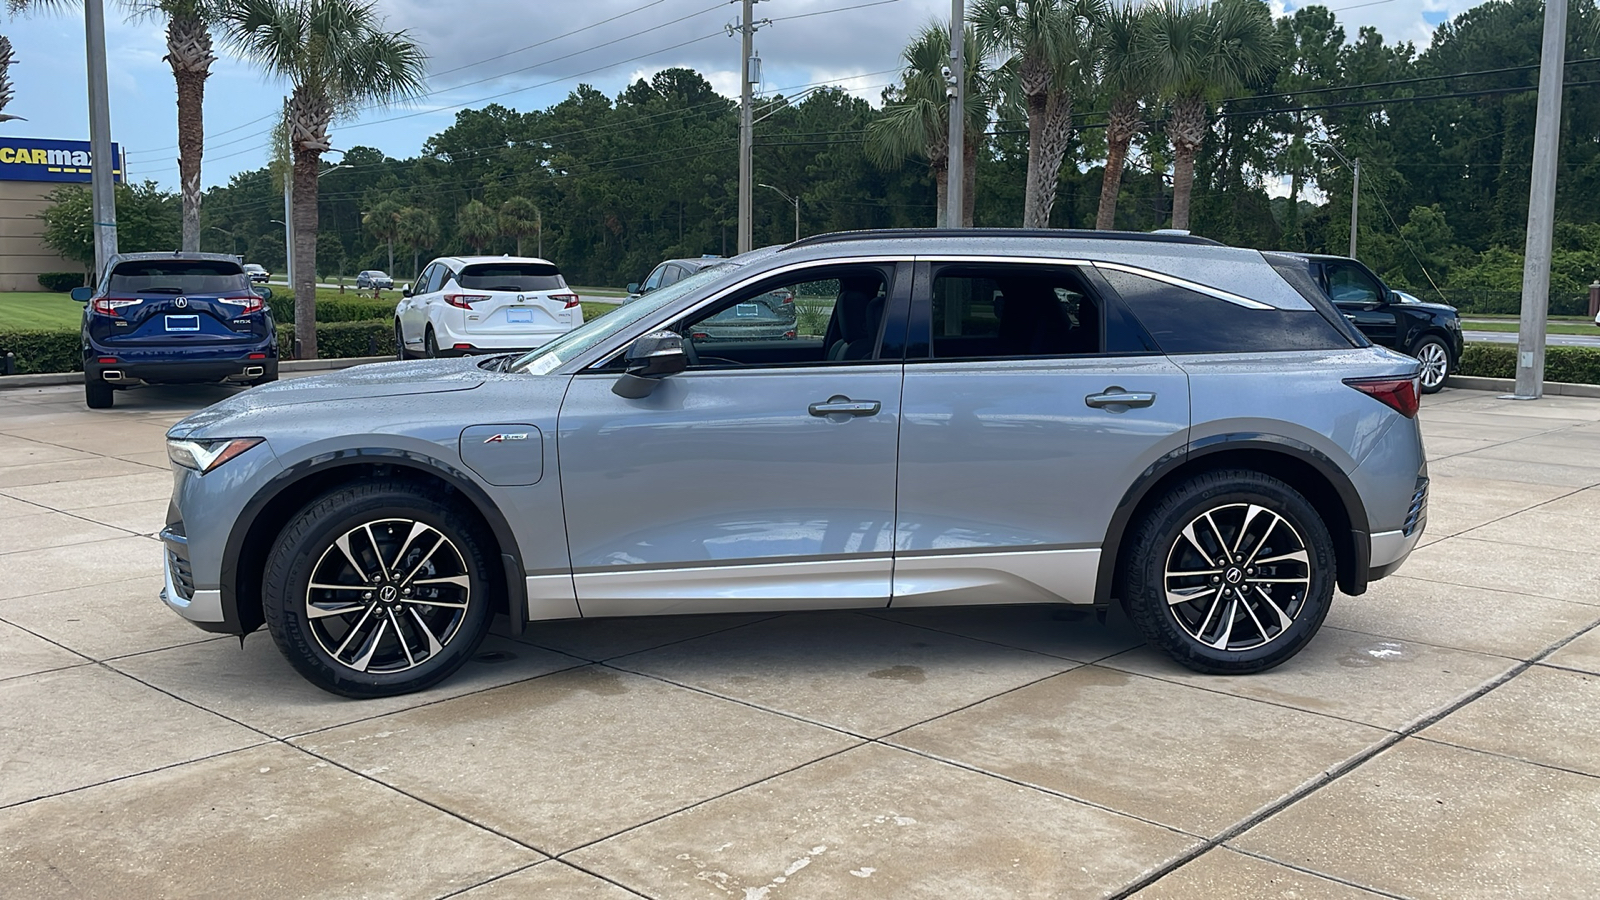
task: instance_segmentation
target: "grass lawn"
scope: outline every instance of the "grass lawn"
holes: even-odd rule
[[[80,328],[83,305],[72,300],[68,294],[48,292],[9,292],[0,294],[0,330],[53,330],[76,331]]]
[[[1547,324],[1547,334],[1600,336],[1600,328],[1590,322],[1560,322],[1552,321]],[[1514,320],[1504,321],[1463,321],[1463,329],[1473,331],[1515,333],[1519,331],[1519,323]]]

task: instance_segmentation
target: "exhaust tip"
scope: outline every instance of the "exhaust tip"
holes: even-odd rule
[[[243,371],[243,375],[248,378],[254,378],[259,377],[264,374],[264,367],[260,366],[246,366]]]
[[[104,370],[102,376],[104,380],[108,382],[119,383],[125,380],[120,370]]]

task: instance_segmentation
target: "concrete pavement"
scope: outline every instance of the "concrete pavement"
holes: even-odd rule
[[[0,866],[5,894],[31,897],[266,896],[280,897],[841,898],[1149,897],[1158,898],[1589,896],[1600,881],[1600,532],[1600,400],[1560,397],[1524,404],[1454,389],[1426,399],[1422,417],[1434,480],[1429,531],[1407,566],[1360,598],[1339,597],[1323,631],[1298,658],[1270,673],[1234,678],[1196,676],[1145,647],[1125,620],[1042,607],[594,620],[536,624],[520,641],[496,634],[473,662],[441,687],[417,696],[359,703],[322,694],[295,675],[264,632],[239,641],[200,633],[161,607],[158,542],[170,481],[161,435],[170,422],[232,389],[149,389],[121,394],[113,411],[86,411],[78,388],[0,390]]]

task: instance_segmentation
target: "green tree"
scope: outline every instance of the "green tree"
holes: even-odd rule
[[[474,199],[464,205],[457,213],[457,232],[463,240],[472,246],[477,254],[482,254],[485,245],[493,241],[500,233],[499,222],[496,213],[481,201]]]
[[[176,195],[162,191],[153,180],[133,185],[117,185],[114,193],[118,223],[119,251],[128,252],[175,250],[180,239],[180,205]],[[95,258],[91,191],[81,185],[63,185],[46,195],[51,204],[38,215],[45,222],[41,241],[64,258],[82,265],[91,284],[94,279],[93,267]]]
[[[526,196],[515,196],[506,200],[500,207],[498,213],[499,234],[515,238],[517,256],[523,255],[523,241],[526,236],[537,235],[539,239],[538,255],[543,256],[543,233],[542,214],[537,204]]]
[[[415,279],[420,271],[420,255],[422,251],[434,247],[439,243],[441,235],[438,219],[427,210],[415,207],[406,207],[398,213],[396,229],[397,238],[402,245],[413,251],[413,267],[412,278]]]
[[[9,121],[20,117],[4,113],[5,108],[14,96],[14,88],[13,83],[9,77],[9,70],[15,59],[14,53],[10,40],[4,36],[0,34],[0,122]]]
[[[382,105],[415,97],[421,90],[427,57],[406,31],[388,31],[369,0],[230,0],[220,17],[229,44],[241,55],[293,86],[284,110],[293,167],[293,248],[296,306],[296,336],[307,359],[316,357],[315,303],[316,239],[319,230],[318,185],[321,155],[331,147],[328,129],[335,119],[365,106]]]
[[[1148,21],[1145,8],[1128,5],[1110,7],[1101,19],[1097,34],[1100,63],[1100,79],[1109,107],[1105,135],[1107,151],[1095,227],[1100,230],[1114,229],[1124,167],[1131,142],[1143,127],[1142,104],[1149,90],[1149,72],[1140,51]]]
[[[1062,163],[1072,137],[1072,107],[1075,94],[1083,91],[1093,74],[1095,53],[1094,28],[1105,12],[1104,0],[977,0],[972,9],[972,23],[986,47],[1011,56],[1000,68],[1010,76],[1026,110],[1029,137],[1027,177],[1024,200],[1023,227],[1048,227]]]
[[[915,156],[924,157],[934,178],[937,201],[935,225],[947,223],[949,155],[949,108],[943,71],[950,52],[949,25],[935,21],[926,25],[901,53],[906,64],[892,100],[884,104],[883,111],[866,126],[865,152],[869,160],[885,169],[897,169],[905,159]],[[985,64],[975,29],[968,28],[965,37],[965,88],[963,225],[972,225],[975,196],[976,161],[992,106],[992,74]]]
[[[1214,99],[1240,92],[1248,82],[1268,72],[1275,63],[1279,47],[1268,7],[1260,0],[1219,0],[1206,6],[1196,0],[1159,0],[1151,8],[1141,56],[1157,89],[1170,103],[1166,129],[1174,155],[1172,228],[1189,228],[1191,198],[1195,177],[1195,159],[1210,130],[1210,105]]]
[[[388,266],[384,271],[393,273],[394,267],[394,243],[397,236],[398,219],[403,207],[392,200],[386,199],[376,204],[362,216],[362,226],[368,235],[386,243],[388,254]]]

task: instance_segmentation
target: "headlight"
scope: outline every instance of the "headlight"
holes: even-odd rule
[[[262,437],[212,440],[167,440],[169,460],[179,465],[205,474],[262,442]]]

